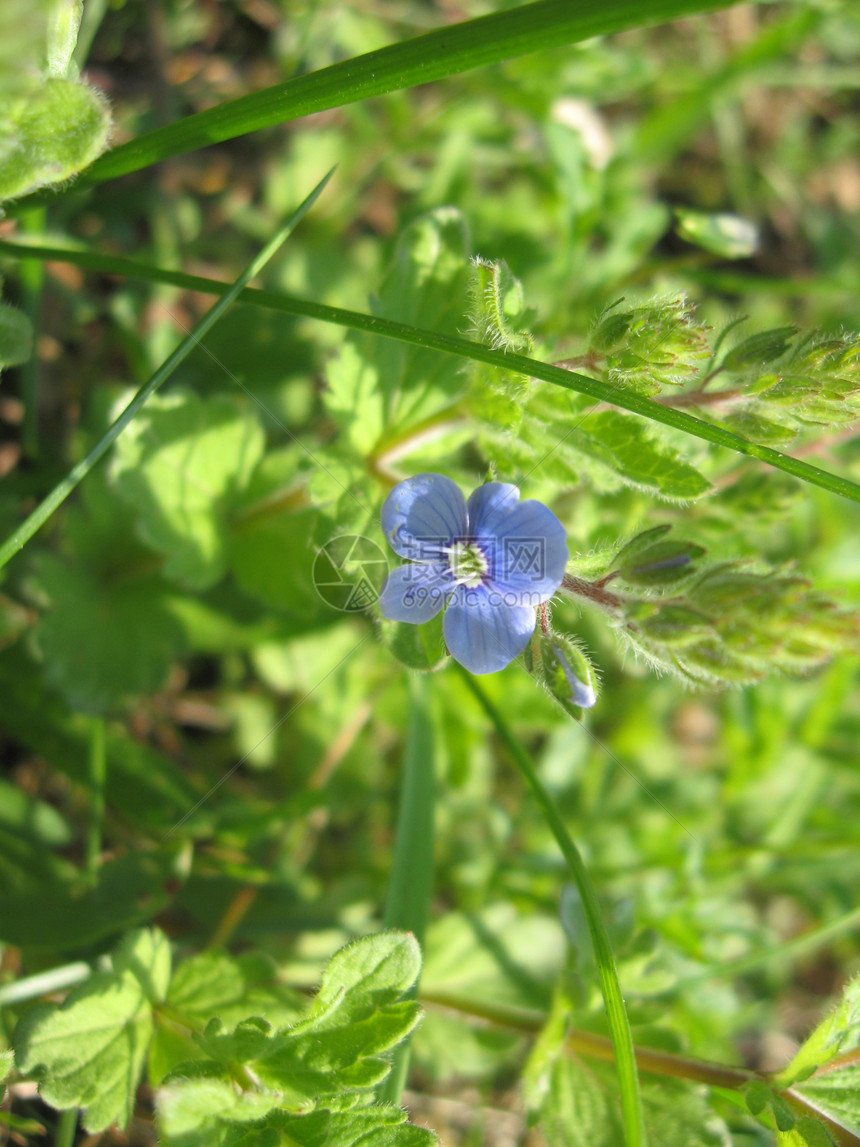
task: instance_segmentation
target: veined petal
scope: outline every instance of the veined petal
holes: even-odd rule
[[[478,675],[496,672],[504,668],[524,650],[534,630],[536,618],[534,609],[520,605],[507,606],[496,601],[492,592],[483,586],[471,588],[460,584],[456,589],[444,617],[442,630],[450,654],[471,673]]]
[[[390,620],[415,624],[421,624],[430,620],[438,614],[455,587],[454,579],[446,563],[422,563],[401,566],[390,572],[380,592],[379,605],[382,615]]]
[[[398,483],[388,495],[381,511],[382,528],[390,545],[400,556],[417,561],[433,561],[441,558],[445,547],[465,536],[467,527],[466,504],[462,492],[454,482],[442,475],[429,473],[418,475]]]
[[[492,587],[500,592],[508,603],[534,607],[548,600],[561,585],[569,557],[565,529],[555,514],[540,502],[532,500],[519,501],[519,491],[516,486],[500,483],[487,483],[472,494],[468,503],[470,535],[481,543],[489,563],[488,579]]]

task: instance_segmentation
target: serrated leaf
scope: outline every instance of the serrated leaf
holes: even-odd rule
[[[593,462],[625,484],[642,488],[668,500],[691,500],[699,497],[712,488],[708,480],[690,464],[682,460],[676,451],[654,435],[642,420],[614,411],[604,411],[574,420],[567,429],[564,422],[537,431],[523,426],[523,438],[533,449],[534,465],[539,464],[545,473],[562,466],[574,475],[585,466],[593,474]]]
[[[860,1138],[860,1061],[826,1069],[797,1084],[792,1090],[809,1099],[818,1109],[852,1134]]]
[[[44,659],[45,678],[49,685],[62,694],[71,709],[105,713],[131,698],[161,688],[173,663],[185,648],[184,633],[166,603],[164,582],[151,576],[127,580],[117,579],[88,567],[70,563],[50,553],[39,553],[35,559],[33,583],[39,596],[51,606],[42,614],[33,631],[38,650]]]
[[[397,999],[415,983],[421,968],[421,951],[417,941],[411,933],[385,931],[357,940],[341,949],[334,955],[326,968],[313,1009],[321,1014],[334,1004],[353,1015],[364,1015]]]
[[[329,387],[324,398],[328,409],[339,424],[355,452],[364,457],[383,438],[420,421],[452,402],[461,388],[460,366],[452,359],[435,351],[360,334],[349,334],[328,372]],[[455,335],[462,328],[467,302],[468,262],[467,231],[463,216],[453,208],[440,208],[415,220],[400,236],[392,265],[371,307],[376,315]]]
[[[300,994],[277,982],[277,965],[262,953],[248,953],[234,959],[223,953],[208,951],[195,956],[179,965],[171,981],[166,1001],[171,1013],[187,1031],[172,1025],[159,1026],[150,1051],[149,1068],[151,1081],[157,1085],[178,1063],[191,1059],[196,1051],[189,1032],[202,1028],[210,1017],[217,1015],[227,1027],[235,1026],[242,1018],[254,1013],[265,1014],[274,1026],[296,1021],[306,1010],[306,999]]]
[[[60,1004],[37,1005],[22,1018],[14,1032],[16,1063],[19,1071],[39,1073],[39,1091],[44,1100],[57,1108],[84,1107],[83,1124],[91,1133],[102,1131],[115,1121],[124,1127],[131,1116],[137,1086],[153,1027],[153,1007],[164,998],[170,974],[170,956],[165,937],[157,930],[144,930],[128,935],[113,958],[113,972],[97,973]]]
[[[117,492],[137,510],[140,534],[149,545],[166,555],[164,574],[194,589],[208,588],[227,572],[228,526],[231,510],[236,506],[264,450],[264,433],[255,416],[227,399],[203,399],[191,394],[153,399],[117,442],[117,451],[111,471]]]
[[[306,1017],[279,1032],[259,1016],[244,1019],[231,1030],[225,1030],[219,1019],[211,1019],[197,1042],[209,1061],[179,1065],[159,1091],[159,1109],[170,1141],[186,1142],[185,1135],[209,1133],[220,1126],[258,1120],[276,1111],[306,1114],[321,1106],[341,1110],[352,1105],[351,1096],[376,1086],[388,1073],[390,1064],[380,1057],[405,1037],[419,1020],[418,1004],[397,998],[414,985],[420,966],[420,951],[414,937],[406,933],[386,932],[356,940],[334,956],[325,972],[319,993]],[[236,1089],[237,1070],[241,1070],[242,1088]]]

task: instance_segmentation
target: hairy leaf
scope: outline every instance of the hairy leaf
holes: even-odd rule
[[[84,1108],[83,1124],[91,1133],[102,1131],[115,1121],[124,1127],[131,1116],[136,1089],[153,1029],[153,1008],[164,998],[170,975],[170,956],[165,937],[156,930],[145,930],[129,934],[112,958],[112,972],[98,973],[68,996],[62,1005],[53,1004],[37,1005],[22,1018],[15,1031],[16,1065],[21,1072],[36,1072],[40,1077],[39,1090],[45,1101],[61,1109],[78,1106]]]

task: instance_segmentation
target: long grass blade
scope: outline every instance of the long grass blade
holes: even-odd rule
[[[147,133],[106,153],[81,175],[76,186],[98,183],[144,168],[163,159],[311,114],[436,80],[547,48],[569,44],[631,28],[669,21],[694,14],[730,6],[737,0],[656,0],[646,5],[637,0],[541,0],[533,3],[442,28],[333,65],[225,103]],[[22,205],[46,197],[42,191],[22,201]]]
[[[411,931],[422,945],[428,922],[433,883],[434,796],[435,788],[435,734],[428,698],[429,681],[422,675],[414,674],[409,676],[410,704],[403,772],[392,864],[384,915],[384,926]],[[380,1088],[380,1099],[396,1105],[400,1104],[408,1070],[410,1047],[408,1039],[395,1050],[390,1074]],[[416,983],[410,995],[416,995],[419,987]]]
[[[722,427],[584,375],[509,352],[496,351],[485,345],[374,316],[259,289],[244,289],[239,300],[297,316],[309,318],[483,362],[569,389],[686,433],[697,438],[753,458],[808,483],[855,502],[860,502],[860,484],[784,453],[750,441]],[[0,253],[20,258],[38,257],[71,263],[88,269],[171,284],[202,293],[224,294],[230,284],[181,272],[158,268],[138,261],[76,249],[0,240]]]
[[[526,751],[510,730],[501,714],[479,683],[469,673],[458,666],[465,682],[484,710],[535,797],[568,865],[581,897],[591,936],[611,1035],[615,1062],[621,1091],[622,1113],[627,1147],[645,1147],[644,1121],[632,1035],[622,995],[614,956],[601,913],[596,891],[577,847],[570,835],[549,794],[541,783]]]
[[[94,447],[54,488],[0,548],[0,569],[25,545],[89,472],[134,418],[151,396],[176,369],[209,330],[234,302],[248,284],[270,260],[319,196],[333,174],[333,168],[318,184],[232,285],[226,285],[221,297],[139,391]]]

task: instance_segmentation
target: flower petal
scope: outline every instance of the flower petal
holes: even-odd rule
[[[443,632],[447,647],[452,656],[471,673],[479,675],[500,671],[524,650],[534,630],[536,617],[534,609],[519,605],[507,606],[495,600],[496,595],[485,587],[471,588],[461,584],[457,587],[443,619]]]
[[[519,491],[516,486],[500,483],[488,483],[473,492],[468,503],[470,535],[480,541],[488,559],[490,585],[505,595],[506,601],[534,607],[548,600],[561,585],[569,557],[565,529],[554,513],[541,503],[533,500],[518,501]]]
[[[418,624],[429,621],[438,614],[455,587],[454,580],[447,563],[407,564],[397,568],[388,575],[380,593],[379,605],[382,615],[389,620]]]
[[[382,528],[390,545],[400,556],[420,561],[431,561],[442,557],[444,547],[465,536],[467,519],[465,499],[459,487],[447,477],[431,473],[418,475],[401,482],[392,489],[383,505],[381,513]]]

